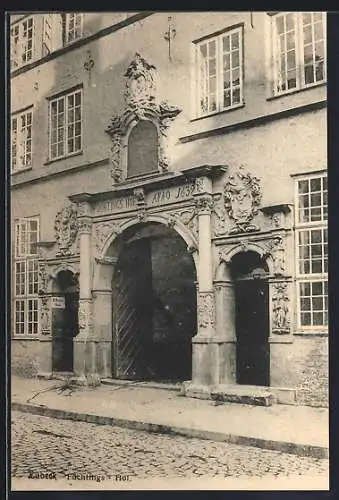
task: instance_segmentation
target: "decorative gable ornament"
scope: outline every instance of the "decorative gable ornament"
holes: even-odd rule
[[[258,212],[258,208],[261,202],[262,193],[259,179],[245,172],[243,166],[240,166],[234,174],[229,175],[224,186],[224,204],[229,217],[234,222],[234,226],[229,233],[249,232],[258,230],[258,228],[252,221],[254,217]]]
[[[55,220],[54,228],[56,240],[59,248],[58,255],[70,255],[71,251],[70,249],[76,237],[78,229],[77,210],[74,204],[63,207],[57,214]]]
[[[126,178],[127,174],[127,158],[128,136],[133,127],[143,120],[150,121],[157,127],[158,135],[158,168],[159,172],[165,172],[169,170],[170,162],[168,151],[168,129],[172,121],[181,111],[178,107],[169,104],[165,101],[158,103],[156,82],[157,78],[155,66],[147,62],[147,61],[137,53],[129,65],[124,75],[126,79],[124,95],[125,103],[125,107],[121,115],[114,115],[105,131],[110,137],[112,142],[111,151],[111,155],[112,167],[111,174],[114,184],[120,182]]]

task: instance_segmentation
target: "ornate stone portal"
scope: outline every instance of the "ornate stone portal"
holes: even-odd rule
[[[137,53],[125,72],[126,81],[124,94],[125,102],[125,108],[121,115],[117,115],[113,116],[106,130],[112,141],[111,152],[112,169],[111,174],[113,180],[113,184],[119,183],[127,177],[127,149],[129,132],[138,123],[143,120],[150,121],[157,127],[159,138],[158,152],[159,162],[158,168],[159,172],[165,172],[169,170],[170,166],[170,160],[168,150],[168,129],[171,122],[181,111],[178,107],[171,105],[164,101],[158,103],[157,95],[156,74],[156,68]]]

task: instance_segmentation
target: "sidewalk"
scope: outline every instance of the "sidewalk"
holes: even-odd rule
[[[56,418],[78,420],[109,425],[114,425],[153,432],[179,434],[187,436],[253,446],[301,455],[322,458],[328,457],[328,409],[282,405],[276,405],[265,407],[231,403],[216,404],[212,401],[195,399],[182,396],[175,390],[147,387],[147,384],[101,385],[96,388],[82,387],[78,386],[71,390],[57,390],[64,385],[61,380],[40,380],[11,377],[12,409]]]

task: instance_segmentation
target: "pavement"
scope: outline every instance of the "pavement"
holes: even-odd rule
[[[169,435],[179,435],[188,437],[257,447],[268,450],[274,450],[306,457],[327,458],[329,442],[328,409],[277,404],[269,407],[255,406],[236,403],[217,403],[213,401],[189,398],[181,395],[180,391],[169,388],[152,387],[146,383],[117,383],[103,384],[94,388],[69,384],[59,380],[24,379],[13,376],[11,380],[12,410],[61,419],[85,422],[95,424],[115,426]]]

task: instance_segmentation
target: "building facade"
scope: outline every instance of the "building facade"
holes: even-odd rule
[[[205,397],[255,386],[269,392],[277,402],[327,406],[327,177],[326,86],[326,17],[322,12],[273,12],[39,13],[11,16],[11,139],[12,291],[13,296],[11,352],[13,373],[26,376],[71,373],[80,376],[91,372],[103,378],[181,381],[187,396]]]

